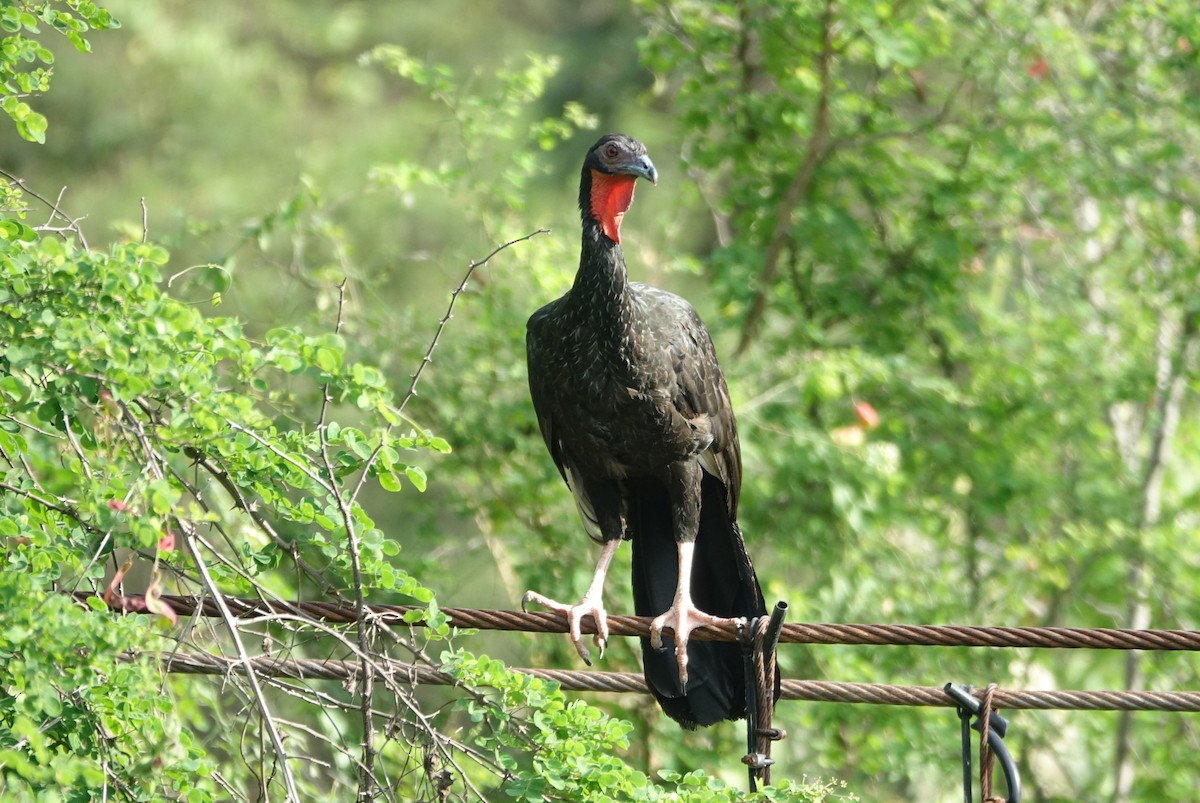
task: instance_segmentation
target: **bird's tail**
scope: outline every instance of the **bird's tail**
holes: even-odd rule
[[[665,713],[688,729],[745,716],[745,673],[742,650],[737,643],[694,640],[688,642],[688,685],[682,689],[672,640],[664,637],[664,651],[655,651],[646,638],[641,639],[645,680]],[[702,481],[702,508],[694,555],[691,592],[695,605],[704,612],[723,617],[755,617],[766,613],[762,594],[739,529],[728,514],[725,485],[705,472]],[[636,614],[654,617],[668,610],[673,601],[678,578],[677,546],[673,533],[671,507],[666,489],[659,481],[626,481],[632,497],[629,511],[632,540],[632,582]]]

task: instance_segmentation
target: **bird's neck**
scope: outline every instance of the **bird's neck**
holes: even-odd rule
[[[569,294],[572,304],[576,306],[581,317],[592,325],[597,332],[621,338],[630,327],[632,310],[630,291],[622,248],[602,231],[600,224],[593,219],[584,220],[580,265],[572,288]]]

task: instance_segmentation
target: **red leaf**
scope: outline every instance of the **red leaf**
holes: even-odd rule
[[[162,591],[161,584],[161,576],[156,573],[146,591],[145,598],[145,606],[146,610],[164,617],[172,624],[176,624],[178,620],[176,612],[167,604],[161,600]]]
[[[110,607],[114,607],[114,601],[119,604],[123,596],[115,590],[123,578],[124,574],[132,567],[132,559],[125,562],[115,573],[110,583],[103,594],[103,599]]]
[[[856,415],[861,425],[869,430],[877,427],[880,422],[880,416],[871,404],[867,402],[858,402],[854,407]]]

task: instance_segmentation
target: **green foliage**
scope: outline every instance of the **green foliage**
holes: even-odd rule
[[[566,103],[561,114],[534,121],[527,120],[530,107],[545,94],[548,82],[560,68],[559,59],[530,54],[522,67],[506,67],[498,71],[483,91],[462,92],[463,81],[448,64],[429,64],[411,56],[404,48],[387,44],[374,49],[360,60],[365,64],[378,64],[415,85],[429,100],[450,114],[455,124],[454,144],[440,165],[433,169],[408,160],[376,167],[371,174],[381,185],[405,194],[417,183],[453,193],[458,200],[485,217],[485,225],[498,210],[523,211],[531,177],[546,173],[549,165],[539,158],[539,151],[549,151],[581,129],[594,129],[598,121],[577,103]]]
[[[428,476],[419,455],[450,453],[449,442],[412,423],[405,409],[414,394],[395,400],[380,370],[350,356],[374,347],[350,342],[344,333],[347,281],[335,292],[323,333],[279,325],[253,337],[239,320],[200,312],[220,304],[229,288],[229,266],[206,264],[171,272],[167,248],[132,238],[99,251],[83,247],[77,225],[30,227],[22,196],[14,187],[0,232],[0,482],[5,492],[0,531],[8,538],[3,579],[15,585],[3,608],[11,635],[2,681],[16,703],[0,712],[0,722],[11,734],[1,761],[5,789],[18,799],[47,794],[57,783],[83,799],[115,793],[130,799],[213,799],[238,787],[316,794],[319,787],[348,791],[355,773],[300,777],[266,747],[280,688],[301,695],[322,725],[287,726],[288,752],[328,756],[330,765],[347,767],[364,740],[363,724],[347,722],[337,701],[307,686],[263,677],[268,689],[236,684],[240,704],[222,699],[221,684],[167,682],[154,651],[178,649],[243,655],[248,639],[288,657],[363,655],[366,642],[294,614],[236,628],[171,627],[174,618],[158,599],[162,589],[293,598],[312,588],[329,597],[401,599],[420,605],[405,619],[425,624],[420,641],[386,632],[388,642],[423,660],[428,645],[452,635],[432,591],[399,561],[399,542],[377,527],[365,504],[364,489],[426,491]],[[695,800],[830,799],[834,786],[788,784],[755,799],[698,772],[672,775],[660,785],[621,758],[632,726],[494,661],[454,652],[446,665],[466,695],[458,706],[424,711],[400,681],[380,680],[369,702],[407,712],[375,735],[381,773],[373,781],[402,799],[459,787],[463,796],[490,786],[518,799]],[[533,58],[525,68],[499,74],[497,96],[453,96],[472,159],[481,130],[542,150],[588,121],[577,106],[529,124],[511,111],[497,112],[499,100],[523,107],[542,93],[552,65]],[[298,195],[254,223],[250,240],[266,255],[280,238],[317,234],[333,249],[344,245],[320,191],[308,181]],[[497,175],[450,169],[430,182],[479,198],[496,182],[511,190],[484,218],[511,211],[527,181],[547,166],[531,158]],[[443,745],[450,785],[407,768],[430,741]],[[81,608],[59,592],[83,588],[101,591],[112,606],[160,613],[158,620],[114,616],[98,598]],[[233,746],[220,736],[248,717],[249,705],[262,744]],[[66,686],[48,668],[71,660],[69,649],[84,650]],[[372,179],[402,191],[393,179],[410,167],[402,163]],[[496,315],[511,316],[520,304],[509,294]],[[208,300],[196,304],[170,294],[170,287]]]
[[[104,30],[119,27],[120,23],[106,10],[87,0],[61,0],[53,3],[40,0],[11,0],[0,6],[0,29],[5,34],[0,40],[0,108],[9,116],[24,139],[39,143],[44,142],[48,123],[45,116],[35,111],[23,98],[43,93],[49,90],[54,53],[35,37],[43,33],[40,25],[48,26],[62,35],[80,52],[89,52],[90,45],[83,35],[91,29]]]
[[[99,536],[112,542],[105,547],[150,548],[174,522],[214,524],[225,520],[201,500],[186,475],[187,464],[202,460],[239,491],[235,502],[266,505],[287,522],[318,525],[303,542],[277,540],[256,553],[256,560],[270,566],[275,549],[315,550],[335,569],[348,572],[349,560],[344,545],[348,525],[362,533],[365,546],[363,569],[374,586],[411,588],[407,576],[389,568],[384,583],[383,538],[360,505],[347,503],[338,483],[363,472],[398,491],[401,477],[423,490],[424,470],[403,460],[401,453],[448,446],[424,433],[395,434],[392,426],[401,422],[381,373],[370,366],[344,363],[345,343],[337,334],[309,336],[294,328],[273,328],[260,343],[248,340],[235,319],[202,317],[198,309],[164,294],[157,283],[168,255],[160,246],[138,243],[117,244],[109,253],[83,252],[68,240],[11,240],[2,255],[4,289],[0,290],[0,341],[9,344],[0,357],[4,374],[4,450],[10,455],[31,454],[50,461],[65,447],[77,473],[59,477],[67,486],[56,488],[18,464],[10,467],[5,481],[24,498],[24,511],[13,511],[22,531],[34,524],[25,516],[46,514],[46,494],[72,497],[72,503],[33,530],[42,571],[59,573],[72,550]],[[271,386],[286,377],[302,377],[334,404],[348,404],[367,417],[368,429],[323,422],[311,429],[294,426],[295,394]],[[139,449],[119,449],[131,426]]]
[[[473,689],[488,689],[491,693],[459,701],[476,727],[475,743],[505,772],[504,794],[513,799],[532,802],[546,800],[586,800],[601,803],[635,802],[716,803],[739,801],[808,801],[857,800],[839,793],[842,785],[835,782],[783,782],[758,794],[746,794],[699,770],[689,773],[661,772],[662,784],[654,783],[613,753],[627,749],[631,724],[615,720],[581,701],[568,701],[554,683],[507,671],[501,662],[482,656],[474,656],[461,652],[443,654],[444,670]],[[528,751],[532,745],[532,766],[523,769],[514,757],[514,751]],[[513,727],[514,716],[519,716],[520,727]]]
[[[78,786],[83,799],[106,784],[131,798],[159,799],[163,783],[177,794],[205,799],[192,774],[209,764],[177,717],[172,698],[146,694],[146,687],[162,683],[157,666],[122,662],[127,650],[144,650],[158,641],[148,621],[121,620],[71,605],[53,589],[113,583],[110,556],[129,555],[152,572],[142,603],[151,610],[161,571],[182,589],[194,582],[189,566],[208,550],[211,573],[227,594],[289,586],[275,569],[287,559],[332,593],[363,582],[428,605],[426,616],[435,637],[447,630],[429,590],[391,560],[399,545],[383,536],[355,496],[368,477],[395,492],[404,481],[423,491],[427,475],[407,454],[448,451],[446,442],[425,432],[396,430],[401,417],[378,369],[344,360],[345,344],[337,334],[307,335],[294,328],[278,328],[252,342],[232,318],[205,318],[194,306],[165,295],[158,280],[169,255],[162,247],[141,243],[117,243],[106,253],[82,250],[71,239],[43,238],[15,218],[8,218],[0,252],[0,486],[5,491],[0,530],[8,539],[3,577],[10,583],[2,610],[12,619],[2,682],[19,703],[4,710],[3,725],[12,732],[5,784],[19,797],[45,787]],[[345,427],[321,416],[314,427],[296,421],[302,397],[279,386],[295,378],[327,404],[355,411],[362,424]],[[68,680],[55,680],[49,666],[76,666]],[[78,697],[70,718],[51,711]],[[214,534],[225,543],[220,549],[206,539]],[[72,660],[78,649],[91,663]]]
[[[750,487],[743,515],[748,535],[776,533],[765,560],[787,572],[762,571],[801,618],[1034,624],[1191,626],[1195,517],[1188,513],[1195,459],[1180,452],[1168,468],[1154,443],[1195,441],[1192,395],[1169,397],[1196,377],[1194,211],[1200,180],[1186,145],[1196,134],[1194,25],[1155,2],[1123,4],[1093,18],[1066,8],[1032,14],[1024,4],[900,3],[798,4],[766,1],[731,5],[642,3],[652,23],[642,51],[687,121],[685,153],[725,233],[709,260],[709,274],[738,342],[733,387],[760,394],[739,405]],[[1115,687],[1125,682],[1124,658],[1094,654],[1009,656],[839,649],[784,657],[788,673],[937,684],[953,678],[1023,685]],[[946,727],[932,718],[918,731],[909,716],[820,708],[799,714],[808,727],[840,737],[817,749],[830,764],[845,760],[845,744],[865,744],[883,729],[896,749],[855,758],[847,768],[875,800],[926,797]],[[1022,749],[1031,756],[1072,755],[1071,781],[1042,780],[1049,800],[1113,788],[1112,744],[1129,738],[1092,720],[1066,749],[1058,725],[1021,715]],[[1146,683],[1178,688],[1194,684],[1194,672],[1165,657],[1144,668]],[[1137,769],[1139,799],[1155,799],[1158,781],[1181,773],[1169,762]],[[853,405],[867,399],[879,409],[878,430],[855,421]],[[1134,753],[1158,743],[1158,727],[1134,728]],[[1170,590],[1148,594],[1147,575]]]
[[[39,36],[54,27],[73,41],[113,21],[90,3],[3,3],[3,105],[27,140],[55,119],[57,133],[39,161],[7,147],[2,158],[31,180],[0,189],[0,452],[1,622],[0,781],[5,799],[284,797],[286,768],[302,797],[351,798],[363,749],[362,682],[299,681],[166,675],[146,654],[160,651],[301,658],[397,657],[453,673],[461,686],[448,696],[380,675],[373,691],[377,790],[394,799],[826,800],[845,794],[837,784],[796,780],[799,768],[843,778],[867,800],[934,799],[957,782],[956,720],[947,712],[782,703],[776,718],[793,736],[775,747],[781,784],[752,797],[740,791],[740,727],[681,734],[649,705],[623,698],[587,705],[505,664],[579,666],[564,639],[452,633],[439,605],[511,607],[529,587],[566,599],[585,587],[591,562],[569,497],[546,457],[525,392],[523,321],[569,284],[577,258],[573,180],[592,128],[627,131],[648,142],[664,181],[640,192],[626,223],[631,273],[684,292],[714,329],[739,416],[746,469],[741,518],[768,597],[787,599],[799,620],[1196,626],[1196,539],[1196,216],[1200,27],[1188,6],[1148,0],[1075,9],[961,2],[681,2],[561,14],[458,3],[391,8],[385,4],[131,5],[118,47],[102,36],[86,67]],[[1016,714],[1010,742],[1038,799],[1186,800],[1198,782],[1177,751],[1195,737],[1186,718],[1060,712]],[[813,647],[781,651],[785,675],[843,680],[1084,688],[1195,686],[1189,659],[1170,655]],[[342,628],[283,613],[230,630],[222,621],[121,617],[71,604],[57,590],[109,589],[115,604],[155,610],[157,589],[209,595],[219,589],[248,596],[410,602],[422,630]],[[61,183],[98,231],[115,222],[116,243],[90,250],[66,214],[24,209],[34,187]],[[497,255],[458,294],[435,355],[426,353],[451,289],[470,260],[541,226],[555,231]],[[636,645],[612,643],[602,668],[637,670]],[[1110,758],[1121,748],[1140,759],[1123,794]],[[612,612],[630,609],[618,564],[606,598]],[[152,244],[128,198],[146,197]],[[272,726],[287,736],[283,763],[270,740]],[[864,401],[879,412],[878,426],[855,410]]]
[[[10,563],[0,575],[0,657],[5,665],[0,674],[0,792],[6,800],[85,801],[100,799],[106,794],[128,800],[160,800],[166,797],[192,801],[219,800],[212,777],[215,767],[181,722],[169,699],[158,696],[163,680],[161,670],[149,661],[123,661],[121,656],[132,647],[155,638],[145,622],[78,605],[68,597],[51,590],[34,574],[14,570]],[[13,519],[5,516],[0,522],[11,524]]]

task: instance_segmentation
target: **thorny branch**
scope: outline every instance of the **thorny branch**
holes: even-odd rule
[[[471,278],[476,270],[488,264],[491,259],[501,252],[516,244],[530,240],[539,235],[549,233],[548,229],[540,228],[531,233],[500,245],[480,260],[472,260],[462,280],[452,292],[447,308],[424,355],[420,364],[412,376],[409,388],[397,408],[398,413],[402,413],[409,401],[417,395],[417,385],[425,369],[432,361],[433,354],[439,343],[446,325],[453,316],[454,307],[460,294],[465,291]]]
[[[432,362],[433,354],[448,323],[451,318],[458,298],[466,289],[471,278],[476,270],[485,265],[498,254],[516,244],[530,240],[541,234],[549,234],[549,229],[540,228],[524,236],[514,239],[494,248],[489,254],[479,260],[471,260],[462,279],[453,291],[445,313],[439,322],[434,335],[422,358],[421,362],[411,377],[410,385],[405,395],[395,409],[395,414],[401,418],[409,401],[417,395],[417,385],[427,366]],[[385,445],[382,438],[380,444],[376,446],[363,465],[357,483],[348,498],[352,500],[356,499],[365,484],[371,469]],[[391,431],[391,424],[384,431],[385,435]]]
[[[334,495],[346,531],[352,571],[354,600],[357,623],[356,631],[361,670],[357,679],[360,700],[363,731],[361,746],[362,756],[359,766],[358,797],[360,801],[372,800],[375,784],[375,764],[374,725],[371,711],[374,683],[374,674],[369,667],[370,630],[368,626],[368,612],[366,608],[361,563],[361,546],[351,507],[352,500],[348,500],[339,490]],[[322,387],[322,400],[316,428],[320,438],[320,455],[331,487],[337,488],[335,470],[330,456],[326,425],[327,413],[332,400],[328,383]],[[335,334],[339,334],[343,324],[346,280],[342,280],[339,289]]]
[[[368,626],[368,610],[365,604],[360,558],[360,547],[351,509],[365,483],[371,468],[386,444],[382,438],[360,469],[358,481],[348,495],[335,492],[340,514],[347,532],[352,566],[357,623],[358,649],[361,664],[360,691],[363,726],[362,760],[360,765],[359,800],[369,800],[372,796],[375,751],[371,704],[374,673],[368,665],[370,633]],[[431,362],[442,335],[453,313],[459,295],[463,293],[475,271],[490,262],[493,257],[512,246],[548,232],[547,228],[538,230],[498,246],[480,260],[472,260],[459,284],[452,292],[447,308],[419,365],[412,375],[409,389],[395,410],[400,417],[409,401],[417,395],[417,386],[424,371]],[[322,459],[329,476],[330,483],[334,485],[334,469],[329,455],[326,437],[325,418],[331,399],[328,386],[323,389],[323,399],[318,422]],[[339,288],[338,316],[335,333],[341,330],[345,282]],[[415,705],[410,705],[411,710],[421,720],[427,732],[436,733]],[[453,763],[452,757],[447,754],[443,757]],[[467,783],[465,774],[459,774]]]

